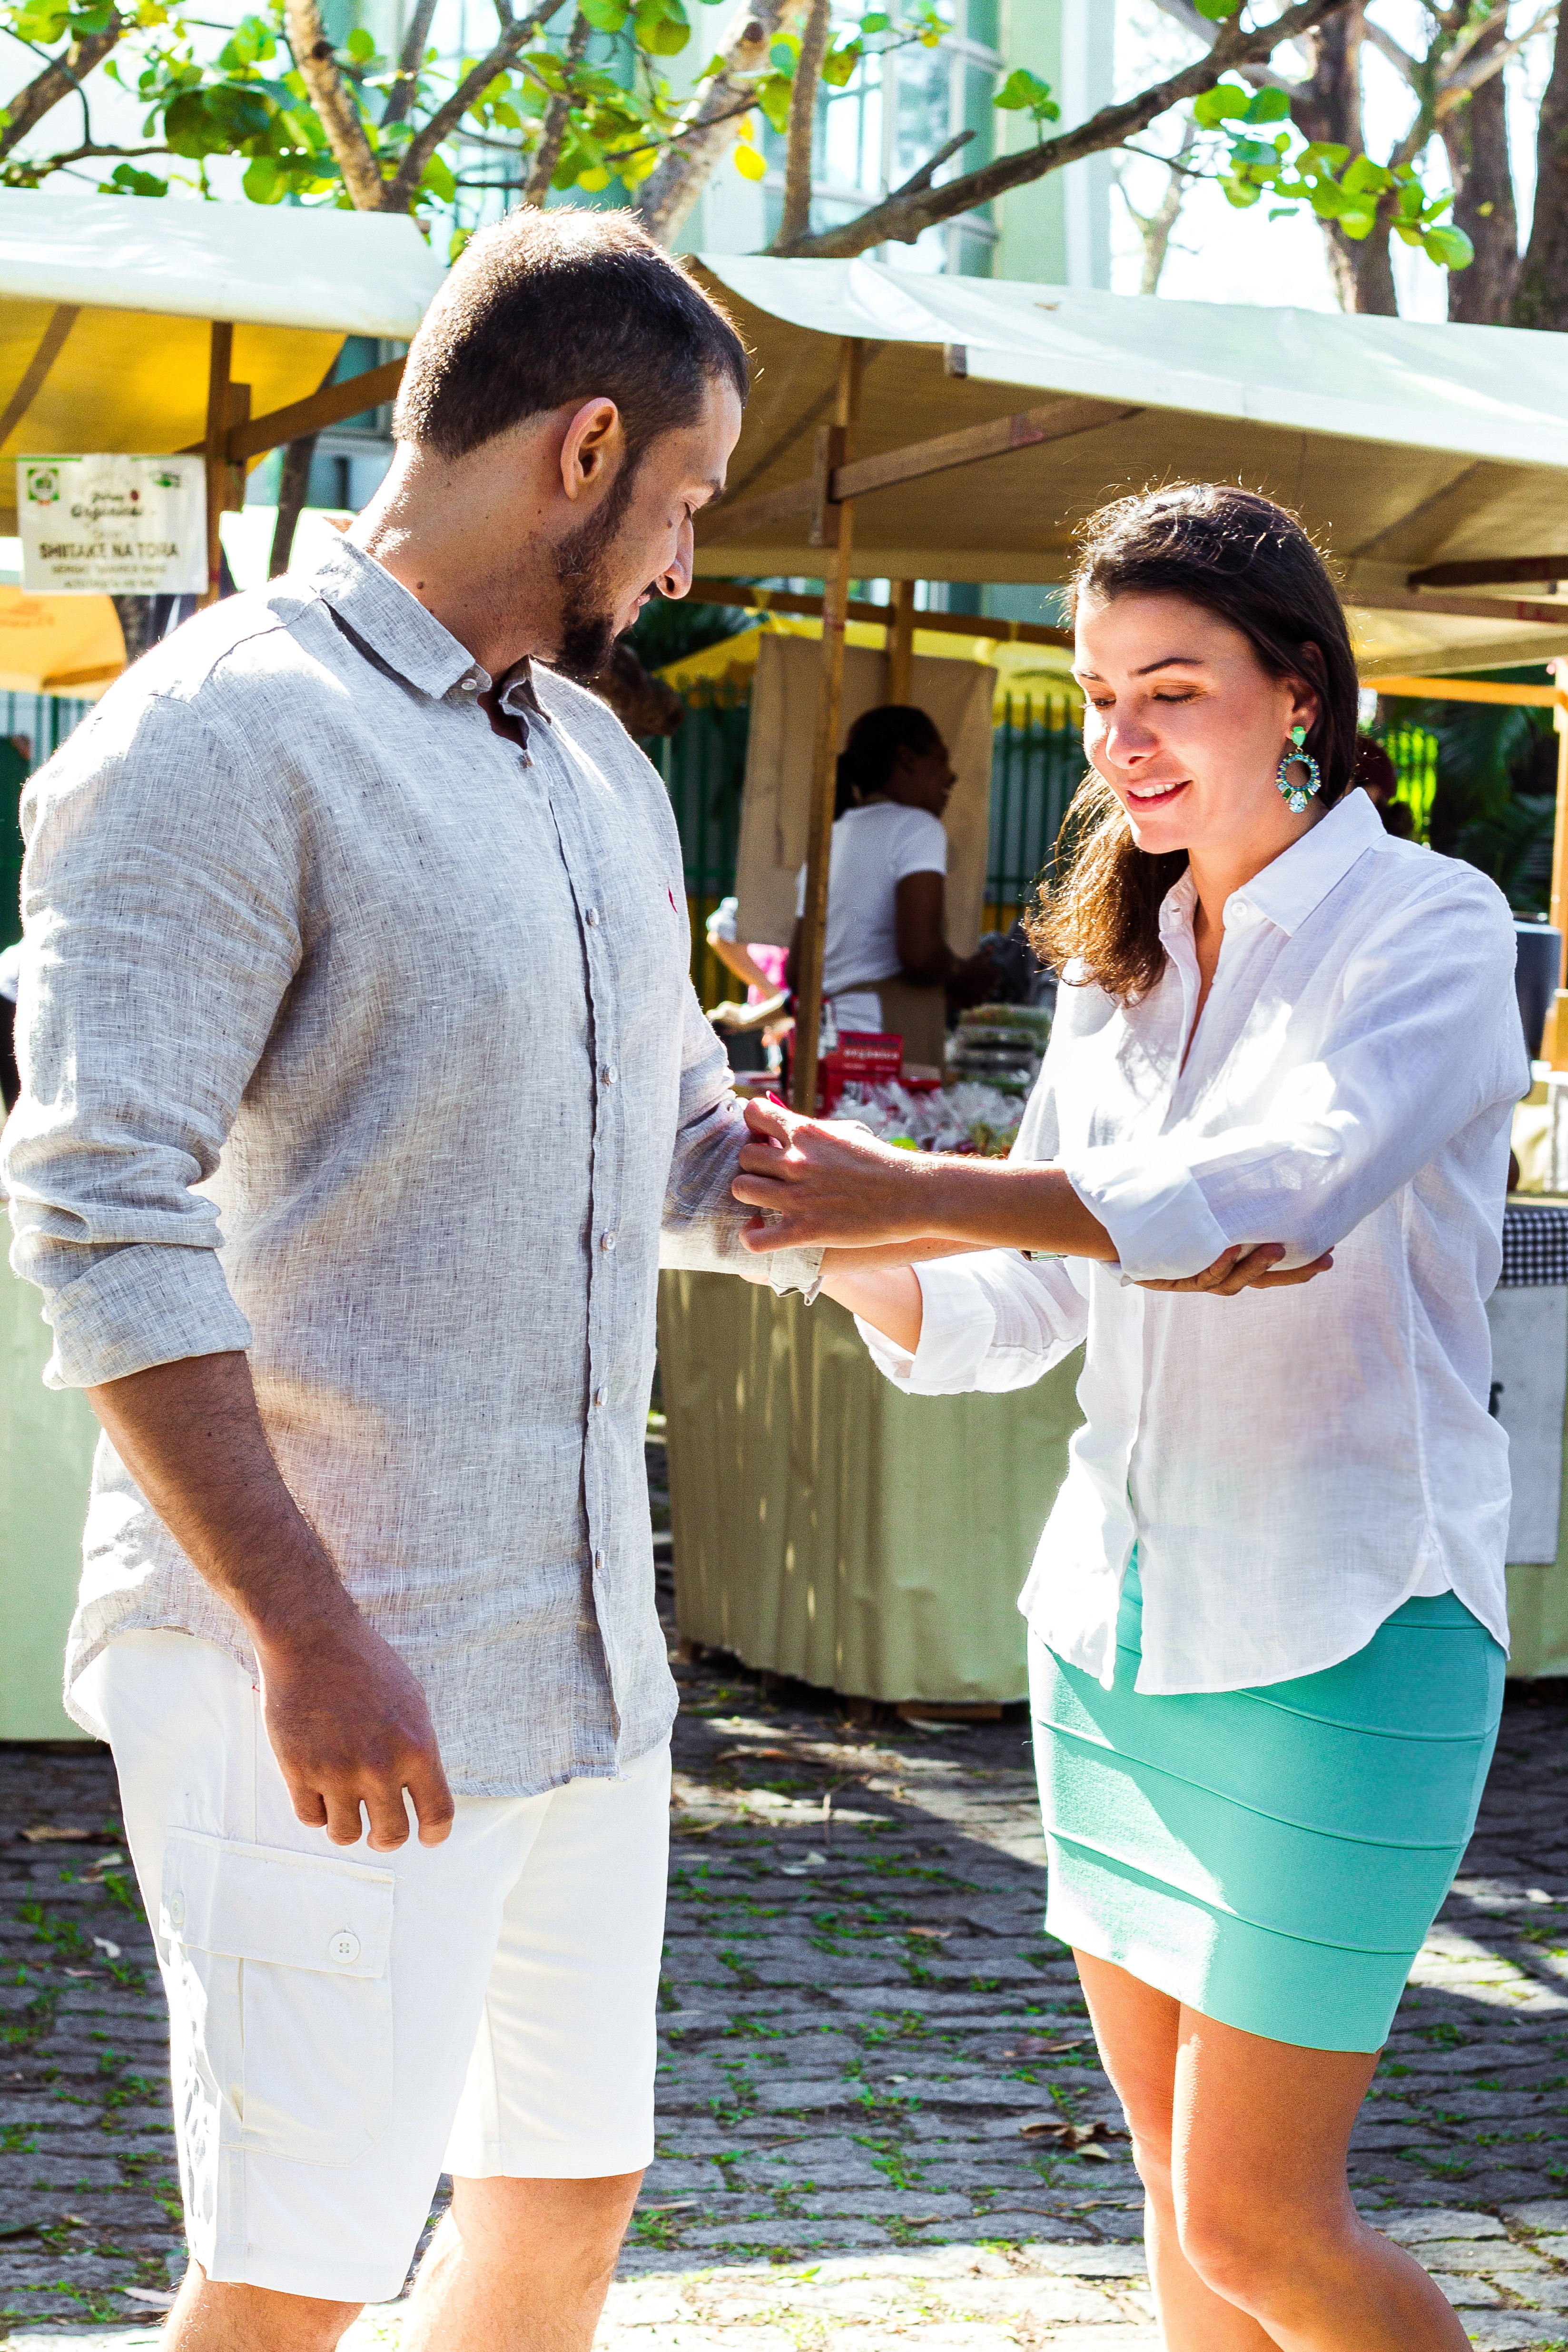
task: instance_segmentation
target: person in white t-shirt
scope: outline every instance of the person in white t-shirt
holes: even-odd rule
[[[945,885],[948,844],[941,818],[956,780],[946,748],[929,716],[914,707],[889,705],[869,710],[852,724],[838,764],[838,790],[831,853],[823,981],[824,1004],[831,1005],[838,1030],[879,1032],[883,1026],[881,984],[902,980],[962,1003],[981,1002],[990,982],[990,961],[983,951],[965,961],[954,954],[945,938]],[[789,985],[797,985],[807,868],[801,867],[798,885],[796,929],[788,967]]]

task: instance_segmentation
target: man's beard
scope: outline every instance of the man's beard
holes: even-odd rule
[[[553,553],[561,594],[559,646],[549,666],[572,681],[587,687],[607,668],[615,643],[615,594],[609,582],[606,559],[618,535],[632,492],[636,461],[625,462],[597,512],[562,541]]]

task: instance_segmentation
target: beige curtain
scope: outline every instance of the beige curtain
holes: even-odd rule
[[[807,856],[812,748],[821,647],[817,640],[779,635],[762,638],[754,680],[737,879],[738,938],[788,946],[793,932],[798,873]],[[972,953],[980,935],[988,856],[994,675],[987,666],[972,662],[918,657],[913,663],[911,701],[928,713],[947,744],[958,777],[945,819],[950,845],[946,907],[947,940],[959,956]],[[854,719],[887,699],[887,656],[863,648],[850,648],[845,656],[841,744]]]

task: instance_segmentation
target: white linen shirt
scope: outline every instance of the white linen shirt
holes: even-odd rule
[[[1530,1079],[1515,993],[1513,920],[1500,891],[1474,868],[1387,836],[1365,795],[1355,790],[1226,904],[1218,973],[1183,1069],[1198,991],[1189,874],[1166,898],[1159,920],[1168,960],[1157,986],[1125,1007],[1094,986],[1062,985],[1051,1040],[1012,1156],[1058,1165],[1116,1244],[1119,1265],[997,1251],[919,1267],[925,1318],[914,1358],[861,1324],[881,1368],[911,1394],[1028,1386],[1086,1339],[1079,1399],[1086,1416],[1019,1603],[1032,1628],[1063,1659],[1111,1684],[1121,1586],[1135,1539],[1144,1599],[1140,1692],[1177,1693],[1261,1686],[1326,1667],[1361,1650],[1389,1614],[1416,1592],[1451,1589],[1506,1648],[1507,1437],[1489,1412],[1490,1348],[1484,1303],[1499,1275],[1511,1110]],[[1284,1242],[1293,1265],[1334,1249],[1334,1269],[1301,1286],[1224,1298],[1145,1291],[1135,1281],[1197,1273],[1230,1244]]]
[[[676,1704],[655,1603],[643,1451],[659,1263],[750,1268],[730,1187],[742,1122],[723,1053],[692,993],[681,844],[663,782],[604,704],[554,676],[513,674],[500,698],[527,742],[493,732],[478,699],[492,682],[458,641],[380,565],[345,541],[313,567],[200,614],[128,672],[26,790],[19,1055],[25,1089],[5,1133],[16,1269],[43,1288],[55,1343],[48,1383],[87,1387],[188,1356],[246,1349],[265,1430],[283,1475],[362,1611],[419,1675],[455,1790],[507,1797],[622,1770],[664,1739]],[[105,1438],[99,1445],[67,1686],[109,1641],[137,1628],[183,1629],[254,1664],[243,1624],[183,1553]],[[775,1282],[812,1278],[821,1253],[791,1252]]]

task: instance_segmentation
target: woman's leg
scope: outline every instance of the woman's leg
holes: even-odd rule
[[[1416,2261],[1363,2222],[1348,2194],[1345,2151],[1377,2056],[1303,2049],[1223,2026],[1155,1991],[1108,1962],[1075,1955],[1107,2071],[1127,2110],[1147,2197],[1151,2272],[1169,2352],[1463,2352],[1469,2338],[1451,2308]]]
[[[1184,2011],[1181,2004],[1120,1969],[1080,1951],[1074,1953],[1104,2067],[1125,2110],[1133,2136],[1134,2159],[1145,2191],[1145,2241],[1154,2293],[1167,2352],[1272,2352],[1272,2338],[1252,2319],[1205,2283],[1182,2252],[1177,2224],[1171,2159]]]

